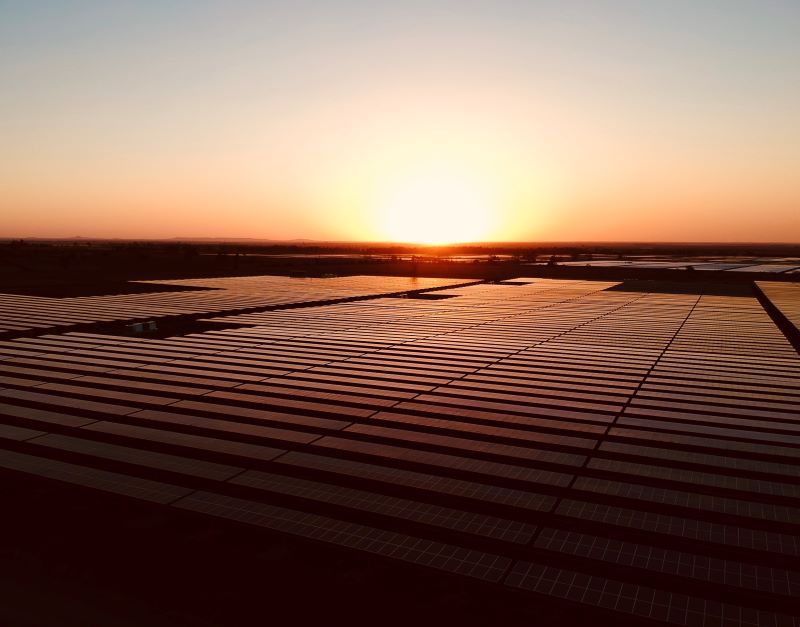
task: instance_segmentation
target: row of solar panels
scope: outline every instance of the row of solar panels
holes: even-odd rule
[[[652,261],[600,260],[594,261],[590,260],[586,261],[561,261],[558,265],[586,267],[619,267],[641,269],[685,269],[689,267],[701,271],[723,271],[757,273],[778,274],[791,274],[800,272],[800,264],[794,263],[766,263],[750,262],[744,263],[722,262],[708,262],[685,260]]]
[[[154,292],[119,295],[66,298],[53,298],[8,294],[0,294],[0,332],[56,329],[62,331],[74,326],[89,323],[138,320],[168,316],[222,312],[227,311],[302,304],[434,288],[463,283],[459,280],[420,278],[355,276],[326,278],[294,278],[273,276],[240,277],[162,281],[139,281],[153,285]],[[183,291],[157,291],[163,284],[198,289]]]
[[[535,280],[525,285],[480,285],[443,291],[459,297],[440,301],[385,299],[233,317],[259,326],[154,340],[69,333],[1,342],[0,466],[350,547],[548,596],[680,624],[797,625],[792,608],[800,583],[794,564],[799,553],[800,359],[755,299],[604,291],[610,283]]]

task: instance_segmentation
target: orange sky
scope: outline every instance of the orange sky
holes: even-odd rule
[[[0,18],[0,237],[244,237],[282,239],[457,241],[476,240],[800,241],[800,86],[795,63],[800,56],[800,6],[795,2],[677,2],[665,4],[598,0],[592,3],[455,2],[386,4],[337,1],[324,2],[119,4],[3,3]]]

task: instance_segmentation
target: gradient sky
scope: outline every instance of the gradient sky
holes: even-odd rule
[[[416,227],[389,228],[391,206],[413,202],[432,188],[443,205],[467,197],[481,215],[481,240],[800,241],[800,2],[796,0],[483,1],[393,2],[343,0],[271,2],[0,0],[0,236],[175,237],[201,236],[351,240],[391,238]],[[421,221],[439,210],[423,203],[408,214]]]

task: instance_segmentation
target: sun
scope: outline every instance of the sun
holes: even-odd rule
[[[482,241],[486,239],[492,226],[492,219],[496,208],[488,185],[474,176],[463,173],[430,171],[418,173],[395,182],[389,186],[377,207],[378,230],[383,237],[391,241],[435,245]]]

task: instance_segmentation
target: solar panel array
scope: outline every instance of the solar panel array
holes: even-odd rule
[[[736,269],[730,271],[756,272],[761,273],[781,274],[790,271],[798,269],[799,266],[796,264],[788,265],[784,263],[764,263]]]
[[[74,332],[0,341],[0,467],[333,544],[481,580],[488,585],[542,598],[681,625],[800,625],[795,605],[800,589],[800,459],[800,358],[755,298],[614,291],[607,282],[519,279],[436,291],[437,299],[387,298],[208,318],[254,325],[162,339],[130,338]]]
[[[759,281],[756,284],[762,293],[799,332],[800,330],[800,283],[792,283]]]
[[[759,273],[775,274],[792,273],[799,271],[800,267],[796,260],[778,260],[774,262],[754,260],[743,262],[717,261],[677,260],[673,259],[665,261],[653,260],[595,260],[573,261],[560,261],[557,265],[570,266],[579,266],[649,269],[684,269],[691,267],[696,270]],[[533,265],[544,265],[541,261],[539,263]]]
[[[0,333],[51,329],[63,331],[75,326],[101,322],[116,322],[156,319],[160,317],[306,304],[415,290],[423,290],[465,283],[461,280],[425,278],[353,276],[324,278],[293,278],[277,276],[249,276],[205,279],[189,279],[165,281],[137,281],[136,283],[152,284],[155,292],[118,295],[65,298],[53,298],[12,294],[0,294]],[[187,291],[157,291],[163,284],[198,289]]]

